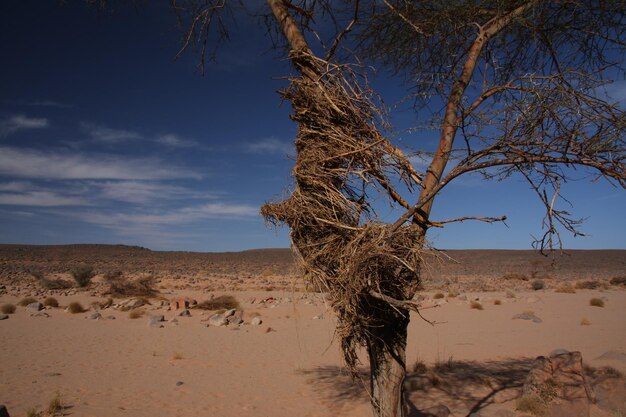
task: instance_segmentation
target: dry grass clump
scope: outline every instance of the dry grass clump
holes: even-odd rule
[[[61,395],[57,392],[53,398],[49,401],[46,411],[47,411],[47,415],[51,417],[55,416],[62,411],[63,411],[64,407],[62,401]]]
[[[178,352],[174,352],[172,356],[172,360],[182,360],[184,357],[182,353]]]
[[[4,304],[0,307],[0,312],[3,314],[11,314],[15,313],[16,309],[16,306],[12,304],[8,303]]]
[[[555,292],[562,293],[568,293],[572,294],[577,292],[576,291],[574,287],[573,287],[569,284],[564,284],[555,289]]]
[[[441,299],[445,298],[445,295],[442,293],[438,293],[434,294],[433,298],[436,299]]]
[[[455,290],[450,290],[448,293],[447,297],[450,298],[454,298],[458,296],[459,294],[459,292]]]
[[[418,357],[412,367],[412,372],[418,374],[425,374],[428,370],[428,368],[425,362],[419,358]]]
[[[114,297],[154,297],[158,292],[155,286],[155,278],[151,275],[146,275],[133,280],[128,280],[120,273],[108,274],[104,277],[109,286],[108,294]]]
[[[477,301],[472,301],[470,304],[470,308],[473,309],[482,310],[484,309],[481,303]]]
[[[588,326],[586,325],[591,325],[591,320],[590,322],[587,318],[583,318],[582,320],[581,318],[580,325],[581,325]]]
[[[44,306],[48,306],[50,307],[57,308],[59,307],[59,303],[57,299],[53,297],[48,297],[43,301]]]
[[[502,305],[502,301],[498,299],[496,299],[493,304],[496,305]]]
[[[67,306],[67,311],[71,313],[72,314],[76,314],[85,312],[86,310],[82,305],[81,303],[77,302],[72,302]]]
[[[603,300],[599,298],[592,298],[589,303],[590,306],[600,307],[604,307],[605,304]]]
[[[619,277],[614,277],[610,279],[609,283],[612,285],[618,286],[621,285],[626,286],[626,276],[621,276]]]
[[[93,266],[86,264],[81,264],[71,270],[70,269],[70,274],[80,288],[86,287],[90,284],[91,280],[95,275]]]
[[[145,310],[142,308],[136,308],[129,311],[129,318],[132,319],[137,319],[141,317],[145,314]]]
[[[211,299],[200,302],[196,307],[197,308],[205,310],[218,310],[239,309],[240,307],[239,303],[236,298],[230,295],[223,295]]]
[[[25,297],[18,302],[18,305],[24,307],[29,305],[30,304],[37,302],[38,300],[32,297]]]
[[[516,402],[516,410],[518,411],[527,412],[537,416],[541,416],[544,414],[546,406],[545,401],[540,398],[541,397],[528,395],[519,398]]]
[[[53,280],[47,279],[42,271],[34,270],[29,272],[43,287],[50,290],[54,290],[67,289],[72,287],[71,283],[64,280],[57,279]]]
[[[601,285],[599,281],[593,280],[588,280],[584,281],[578,281],[576,284],[576,289],[598,289]]]

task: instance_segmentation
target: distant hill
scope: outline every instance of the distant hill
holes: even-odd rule
[[[46,273],[63,273],[82,262],[93,265],[98,273],[116,270],[132,273],[141,272],[186,276],[200,274],[223,274],[258,275],[268,270],[277,275],[294,275],[294,257],[289,249],[258,249],[239,252],[209,253],[170,251],[155,251],[135,246],[87,244],[65,245],[24,245],[2,244],[0,248],[0,277],[16,277],[37,269]],[[626,275],[626,250],[573,250],[548,258],[532,250],[445,250],[435,257],[432,252],[425,254],[423,271],[426,281],[441,285],[472,279],[498,279],[504,277],[519,279],[551,278],[560,280],[577,279],[609,279],[613,277]]]

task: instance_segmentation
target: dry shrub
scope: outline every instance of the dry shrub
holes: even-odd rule
[[[172,360],[182,360],[184,357],[182,353],[178,352],[174,352],[172,356]]]
[[[576,284],[576,289],[598,289],[600,286],[600,282],[595,280],[588,280],[584,281],[578,281]]]
[[[504,275],[503,274],[502,279],[507,280],[517,280],[528,281],[529,279],[529,277],[527,275],[519,273],[508,273]]]
[[[153,297],[158,292],[155,287],[155,278],[151,275],[142,276],[134,280],[127,280],[122,275],[118,275],[113,278],[110,278],[106,280],[109,285],[108,295],[109,294],[114,297]]]
[[[71,283],[67,281],[58,279],[54,280],[47,279],[44,274],[44,273],[38,270],[34,270],[29,273],[45,288],[50,290],[54,290],[67,289],[72,287]]]
[[[107,299],[99,302],[98,301],[98,305],[100,309],[104,309],[108,308],[112,306],[114,301],[113,298],[109,297]]]
[[[77,302],[72,302],[67,306],[67,311],[71,313],[72,314],[76,314],[85,312],[86,310],[82,305],[81,303]]]
[[[493,304],[496,305],[502,305],[502,301],[498,299],[496,299]]]
[[[95,275],[93,266],[86,264],[81,264],[70,270],[70,274],[80,288],[86,287],[90,284],[91,280]]]
[[[459,294],[460,293],[454,290],[450,290],[448,293],[448,298],[454,298],[458,296]]]
[[[591,325],[591,321],[590,321],[586,318],[582,318],[584,319],[581,319],[580,325]]]
[[[428,370],[428,368],[424,361],[418,358],[415,362],[412,367],[412,372],[418,374],[425,374]]]
[[[442,293],[438,293],[434,294],[433,298],[436,299],[441,299],[445,298],[445,295]]]
[[[220,310],[239,309],[240,307],[239,303],[236,298],[230,295],[223,295],[211,299],[200,302],[196,307],[197,308],[205,310]]]
[[[604,307],[605,304],[603,300],[599,298],[592,298],[589,303],[590,306],[600,307]]]
[[[53,297],[48,297],[44,300],[43,304],[50,307],[57,308],[59,307],[59,303],[57,299]]]
[[[129,311],[129,318],[132,319],[137,319],[141,317],[145,314],[145,310],[142,308],[136,308]]]
[[[555,289],[555,292],[562,293],[568,293],[572,294],[577,292],[576,291],[574,287],[573,287],[569,284],[564,284]]]
[[[543,289],[545,286],[545,284],[543,280],[541,280],[537,279],[532,282],[532,289],[536,291]]]
[[[11,314],[15,313],[16,309],[16,306],[12,304],[8,303],[4,304],[0,307],[0,312],[3,314]]]
[[[47,415],[51,417],[54,417],[64,409],[61,396],[60,393],[57,392],[53,398],[49,401],[47,409]]]
[[[36,302],[38,300],[32,297],[26,297],[22,299],[18,302],[19,307],[20,306],[24,306],[23,307]]]
[[[412,189],[419,180],[409,160],[381,135],[376,122],[381,116],[368,91],[361,90],[359,78],[346,66],[338,66],[316,59],[304,50],[291,55],[293,63],[321,74],[313,83],[309,77],[295,77],[282,93],[283,98],[291,102],[293,110],[292,119],[299,124],[296,142],[297,158],[293,172],[295,184],[292,194],[285,201],[264,205],[260,211],[269,223],[288,225],[297,262],[305,278],[318,291],[328,293],[332,307],[337,316],[337,333],[347,366],[355,373],[358,360],[356,350],[372,341],[379,341],[385,331],[384,341],[388,344],[404,343],[404,329],[408,322],[408,311],[402,307],[392,306],[384,297],[410,301],[418,289],[422,247],[421,228],[415,224],[391,225],[379,223],[374,212],[366,202],[370,184],[377,183],[382,191],[396,200],[400,197],[390,187],[400,181]]]
[[[472,301],[470,304],[470,308],[473,309],[482,310],[484,309],[481,303],[476,301]]]
[[[506,293],[506,298],[516,298],[516,296],[515,292],[511,290],[507,290]]]
[[[611,278],[609,282],[610,282],[611,285],[619,286],[620,285],[626,286],[626,276],[623,276],[619,277],[615,277]]]

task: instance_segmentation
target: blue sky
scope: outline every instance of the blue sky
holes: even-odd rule
[[[291,69],[280,53],[272,50],[261,23],[248,19],[235,26],[231,43],[223,48],[216,64],[208,63],[205,77],[199,76],[193,54],[174,61],[180,37],[167,1],[138,9],[124,9],[112,14],[85,7],[83,2],[25,1],[0,3],[0,50],[3,63],[0,67],[0,243],[56,244],[75,243],[117,243],[139,245],[158,250],[229,251],[263,247],[289,247],[288,231],[268,228],[258,214],[259,207],[266,201],[276,200],[288,193],[296,127],[289,119],[290,108],[276,93]],[[541,235],[542,205],[519,177],[498,184],[470,176],[450,185],[436,201],[432,216],[436,220],[467,215],[488,216],[508,215],[508,225],[473,223],[456,224],[430,232],[434,245],[443,248],[529,248],[533,235]],[[578,217],[588,217],[583,229],[592,236],[574,239],[564,234],[566,248],[626,248],[624,211],[626,194],[603,181],[592,183],[581,173],[563,189]],[[405,93],[399,81],[382,76],[374,82],[389,105]],[[401,133],[395,138],[414,149],[431,148],[435,139],[432,135]],[[391,122],[404,129],[414,123],[417,116],[408,109],[393,114]],[[626,99],[626,83],[619,81],[612,92],[615,99]],[[390,221],[395,213],[387,212]]]

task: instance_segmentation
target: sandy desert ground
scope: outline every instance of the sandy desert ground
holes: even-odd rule
[[[52,294],[59,302],[60,308],[47,308],[36,314],[21,306],[0,324],[0,404],[6,404],[11,416],[25,417],[30,410],[44,410],[58,393],[63,403],[63,415],[76,416],[346,416],[370,416],[366,368],[360,381],[352,382],[343,366],[334,334],[334,317],[321,294],[306,290],[302,284],[293,285],[292,261],[281,252],[216,255],[206,266],[191,265],[192,273],[185,275],[185,261],[194,254],[167,255],[171,258],[151,261],[151,269],[142,264],[155,253],[142,257],[131,250],[117,248],[118,256],[105,259],[85,257],[67,248],[45,249],[13,246],[0,248],[0,305],[17,302],[29,295],[41,301]],[[422,416],[419,411],[441,403],[450,408],[453,416],[468,416],[474,411],[485,417],[526,415],[516,410],[516,399],[534,358],[561,349],[581,352],[586,365],[626,373],[626,286],[609,284],[610,278],[624,274],[625,251],[612,251],[602,274],[589,262],[563,289],[564,280],[532,265],[515,277],[504,254],[489,258],[489,273],[467,269],[466,280],[459,274],[431,274],[435,277],[420,295],[422,304],[425,317],[437,323],[433,326],[413,315],[409,330],[407,366],[410,371],[406,382],[411,417]],[[145,315],[132,320],[122,308],[90,306],[107,299],[103,264],[111,270],[124,265],[129,278],[152,273],[159,292],[144,309]],[[227,294],[239,300],[243,325],[206,326],[213,312],[191,307],[189,317],[178,316],[181,310],[168,310],[168,300],[186,296],[201,301]],[[88,289],[47,290],[29,274],[35,264],[50,279],[71,279],[61,265],[81,262],[94,264],[98,274]],[[62,308],[75,300],[90,309],[73,315]],[[615,417],[619,415],[593,404],[590,415],[598,417]],[[150,316],[164,315],[163,327],[149,326]],[[541,320],[512,319],[522,312]],[[604,301],[604,308],[590,305],[592,297]],[[530,287],[539,278],[545,287],[536,291]],[[441,383],[423,385],[424,375]],[[250,324],[254,316],[263,320],[259,326]],[[471,308],[472,302],[479,302],[484,309]],[[418,370],[420,362],[426,365],[428,371]],[[97,311],[101,319],[88,318]],[[119,306],[128,300],[114,299]]]

